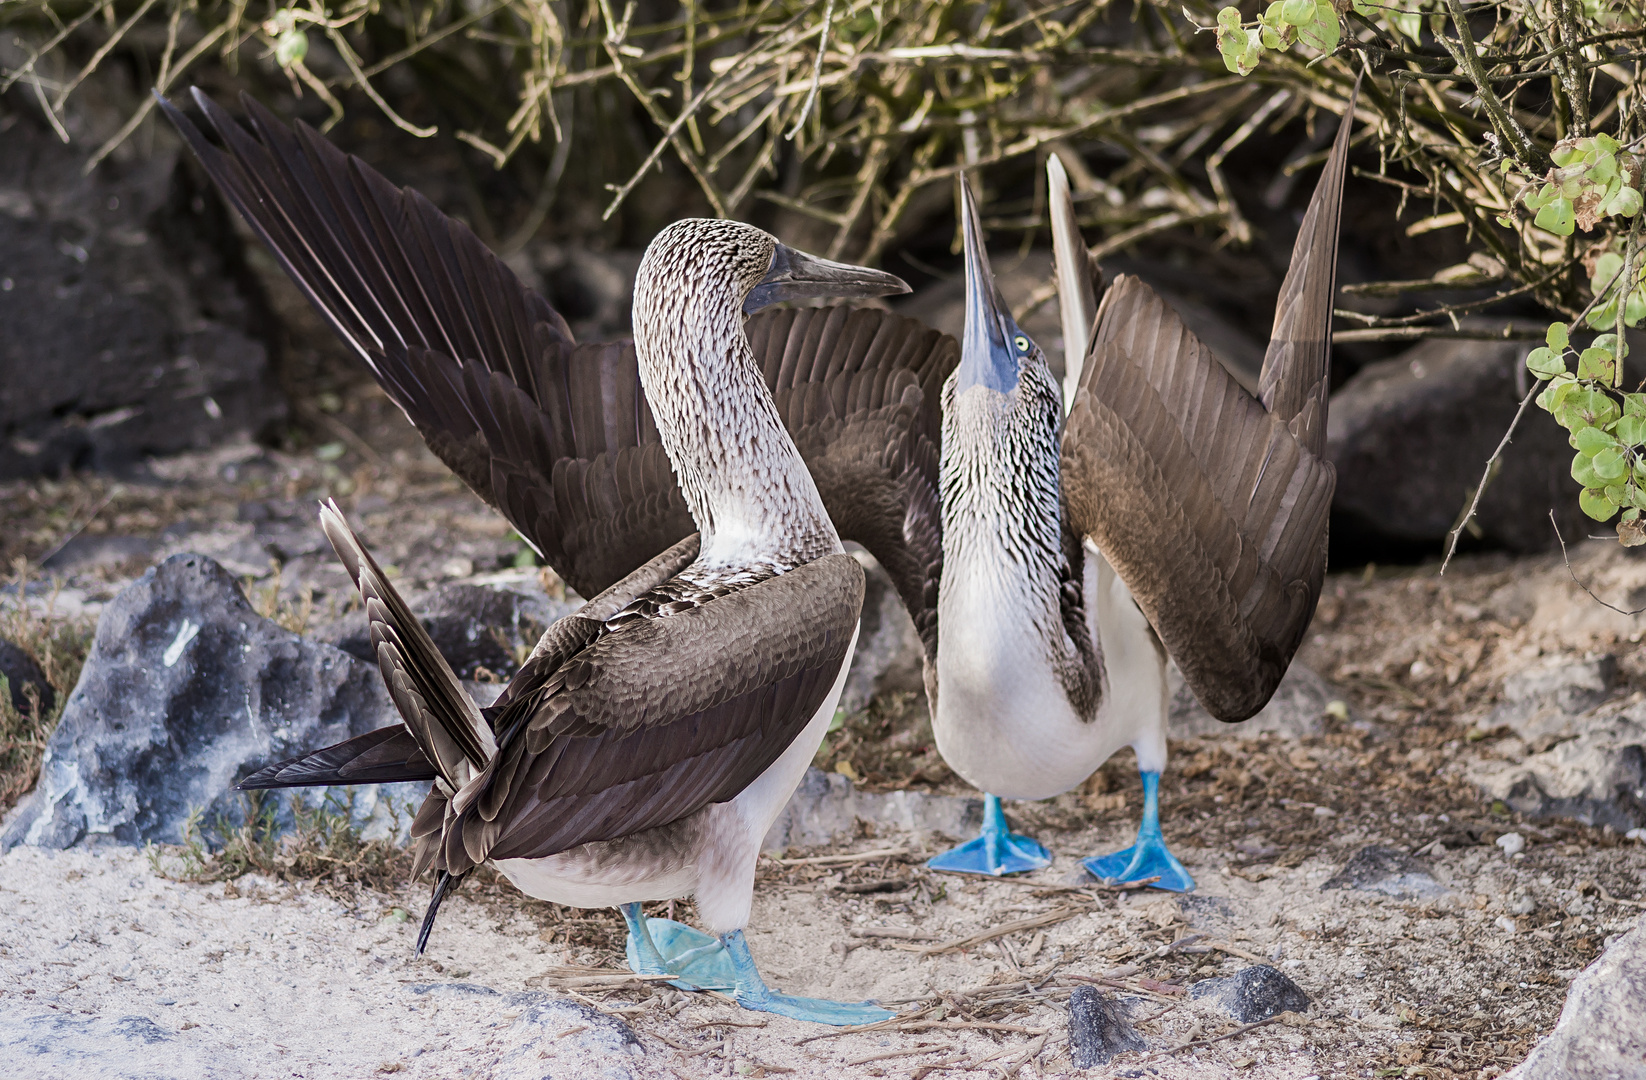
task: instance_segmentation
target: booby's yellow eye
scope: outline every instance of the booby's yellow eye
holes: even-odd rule
[[[1025,335],[1017,335],[1014,339],[1014,344],[1018,351],[1022,353],[1027,353],[1030,348],[1030,341]]]

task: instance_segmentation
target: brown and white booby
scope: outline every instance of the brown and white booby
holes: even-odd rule
[[[1099,877],[1188,891],[1194,881],[1167,849],[1159,827],[1158,782],[1166,764],[1167,655],[1210,714],[1233,723],[1255,714],[1270,698],[1308,626],[1323,582],[1334,469],[1324,456],[1330,329],[1339,217],[1353,107],[1351,103],[1298,234],[1255,399],[1247,393],[1151,288],[1130,275],[1117,279],[1091,321],[1087,253],[1068,207],[1054,207],[1054,239],[1069,356],[1068,410],[1040,350],[1018,327],[995,289],[970,188],[962,182],[968,315],[960,366],[944,387],[941,480],[944,562],[940,591],[934,729],[939,751],[960,776],[987,792],[983,835],[930,861],[933,868],[996,875],[1047,865],[1046,849],[1007,828],[997,797],[1044,799],[1077,786],[1121,746],[1135,749],[1146,798],[1136,845],[1084,864]]]
[[[573,587],[587,588],[615,563],[602,541],[638,546],[636,516],[668,532],[668,488],[656,483],[655,451],[674,467],[690,534],[648,558],[547,632],[493,707],[479,710],[334,505],[323,508],[322,525],[361,591],[383,674],[405,722],[257,772],[243,788],[428,779],[435,782],[413,826],[418,867],[440,872],[419,947],[451,882],[488,861],[530,896],[579,906],[620,905],[631,927],[631,961],[641,973],[723,978],[745,1007],[826,1023],[864,1023],[890,1015],[880,1008],[777,995],[761,981],[744,940],[759,844],[812,758],[835,709],[856,638],[863,570],[844,550],[809,464],[790,435],[744,328],[746,311],[804,296],[875,296],[908,290],[894,275],[805,256],[753,227],[727,221],[678,221],[651,242],[636,278],[633,360],[644,397],[618,379],[603,389],[635,406],[629,414],[543,384],[580,368],[563,321],[461,227],[300,127],[297,137],[254,108],[257,141],[197,92],[196,98],[231,151],[217,150],[168,104],[162,103],[221,186],[448,462],[573,567]],[[915,457],[920,451],[920,371],[943,363],[939,336],[894,322],[824,314],[789,321],[784,363],[857,363],[831,385],[867,406],[841,424],[831,403],[799,394],[794,409],[813,414],[814,456],[842,482],[895,491],[905,521],[923,466],[877,429],[900,426]],[[671,928],[664,956],[638,903],[690,894],[716,941]],[[623,346],[595,346],[579,372],[597,392]],[[555,452],[554,437],[601,446],[590,458]],[[584,560],[566,557],[567,536],[586,544]],[[888,374],[868,362],[881,353],[899,361]],[[582,539],[567,523],[595,526]],[[544,417],[557,402],[568,415]]]

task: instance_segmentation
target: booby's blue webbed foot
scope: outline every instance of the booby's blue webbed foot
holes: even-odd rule
[[[767,1012],[799,1020],[834,1026],[848,1026],[874,1023],[891,1018],[895,1014],[870,1002],[851,1003],[781,994],[768,988],[754,963],[742,931],[736,930],[719,938],[736,974],[735,998],[739,1005],[753,1011]]]
[[[928,860],[927,866],[933,870],[994,876],[1030,871],[1050,865],[1052,858],[1048,850],[1032,838],[1011,832],[1006,822],[998,796],[986,794],[984,798],[984,817],[981,835],[977,838]]]
[[[1176,892],[1188,892],[1195,888],[1195,881],[1167,847],[1159,822],[1158,792],[1159,772],[1143,772],[1141,776],[1145,793],[1144,810],[1137,841],[1133,846],[1110,855],[1082,859],[1082,865],[1097,878],[1109,882],[1135,882],[1158,877],[1151,887]]]
[[[737,984],[735,971],[726,949],[717,938],[673,920],[643,917],[639,902],[621,906],[629,931],[626,947],[627,961],[631,970],[639,975],[673,975],[669,985],[686,990],[733,990]]]

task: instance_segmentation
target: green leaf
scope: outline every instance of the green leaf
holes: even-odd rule
[[[289,67],[295,63],[300,62],[306,57],[309,45],[308,39],[303,31],[294,27],[282,33],[275,44],[275,58],[282,67]]]
[[[1420,12],[1410,11],[1404,13],[1387,15],[1387,18],[1394,28],[1414,43],[1420,42],[1422,27],[1422,17]]]
[[[1623,413],[1625,416],[1646,418],[1646,393],[1631,393],[1624,395]]]
[[[1539,379],[1550,379],[1567,371],[1563,356],[1548,348],[1539,348],[1532,351],[1525,360],[1528,370]]]
[[[1538,406],[1548,412],[1554,413],[1574,390],[1577,384],[1571,374],[1557,376],[1535,399]]]
[[[1592,328],[1600,328],[1615,325],[1619,305],[1614,292],[1611,300],[1591,310],[1585,321]]]
[[[1606,481],[1616,481],[1624,478],[1628,470],[1628,463],[1625,453],[1621,447],[1610,447],[1595,454],[1591,460],[1594,473]]]
[[[1611,154],[1600,154],[1590,167],[1588,173],[1588,179],[1595,184],[1606,185],[1619,175],[1616,160]]]
[[[1283,0],[1282,17],[1285,22],[1299,26],[1307,24],[1314,20],[1316,12],[1315,0]]]
[[[1539,211],[1552,201],[1558,194],[1553,184],[1545,184],[1535,192],[1529,189],[1522,200],[1528,209],[1534,211]]]
[[[1299,26],[1299,41],[1323,54],[1330,54],[1336,49],[1341,39],[1341,26],[1335,11],[1330,3],[1323,0],[1316,7],[1313,22]]]
[[[1604,153],[1608,155],[1615,155],[1621,147],[1617,140],[1603,133],[1599,133],[1592,137],[1594,145]]]
[[[1626,413],[1617,422],[1614,428],[1614,434],[1617,441],[1621,444],[1629,446],[1636,446],[1646,442],[1646,418],[1636,415],[1631,415]]]
[[[1608,499],[1603,492],[1590,489],[1586,489],[1579,494],[1579,506],[1586,515],[1597,521],[1607,521],[1618,512],[1618,507]]]
[[[1243,21],[1239,9],[1233,6],[1226,6],[1219,11],[1217,17],[1217,24],[1232,31],[1240,29]]]
[[[1564,196],[1558,196],[1543,206],[1537,213],[1534,222],[1537,226],[1555,235],[1569,237],[1575,230],[1575,215],[1571,199]]]
[[[1503,214],[1496,217],[1497,223],[1506,229],[1514,230],[1515,226],[1515,220],[1509,215]]]
[[[1611,215],[1619,216],[1625,218],[1632,218],[1641,211],[1643,201],[1641,192],[1632,187],[1622,186],[1606,205],[1606,212]]]
[[[1604,333],[1597,336],[1591,344],[1591,347],[1602,350],[1612,355],[1616,356],[1619,346],[1619,339],[1615,333]],[[1622,351],[1624,356],[1628,356],[1629,350],[1625,342]]]
[[[1569,326],[1564,323],[1557,322],[1550,325],[1546,333],[1546,342],[1550,349],[1557,350],[1563,350],[1569,345]]]
[[[1577,375],[1579,379],[1597,379],[1612,383],[1615,369],[1615,358],[1612,353],[1602,348],[1591,347],[1583,350],[1580,354]]]
[[[1593,458],[1582,454],[1574,455],[1570,470],[1571,477],[1585,488],[1599,489],[1604,486],[1606,479],[1600,476],[1593,467]]]
[[[1616,447],[1619,440],[1598,427],[1584,427],[1574,432],[1569,440],[1572,446],[1578,450],[1580,454],[1591,457],[1607,449]]]
[[[1567,167],[1583,156],[1581,148],[1577,144],[1562,141],[1551,150],[1550,156],[1553,163],[1556,167],[1563,168]]]
[[[1596,261],[1594,271],[1590,279],[1592,289],[1597,290],[1610,284],[1622,269],[1624,261],[1622,256],[1614,252],[1605,252],[1598,257]]]
[[[1625,323],[1630,326],[1638,326],[1646,316],[1646,293],[1641,290],[1637,290],[1629,295],[1625,303]]]

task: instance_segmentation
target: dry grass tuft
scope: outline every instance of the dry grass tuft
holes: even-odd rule
[[[248,873],[258,873],[281,881],[313,880],[329,891],[358,886],[384,891],[396,890],[410,877],[411,855],[391,839],[364,839],[352,819],[352,797],[327,797],[319,806],[310,806],[295,795],[289,803],[296,826],[282,836],[276,821],[276,804],[265,792],[250,792],[245,795],[243,822],[238,824],[221,817],[207,829],[198,810],[188,820],[182,845],[149,845],[149,858],[155,872],[171,880],[193,882],[232,881]]]
[[[55,593],[42,610],[26,602],[27,564],[18,560],[6,594],[0,595],[0,638],[17,646],[40,667],[56,698],[48,709],[32,683],[21,689],[28,706],[20,710],[14,703],[8,680],[0,675],[0,811],[7,809],[35,784],[46,743],[60,718],[90,649],[95,628],[91,620],[62,617],[55,613]]]

